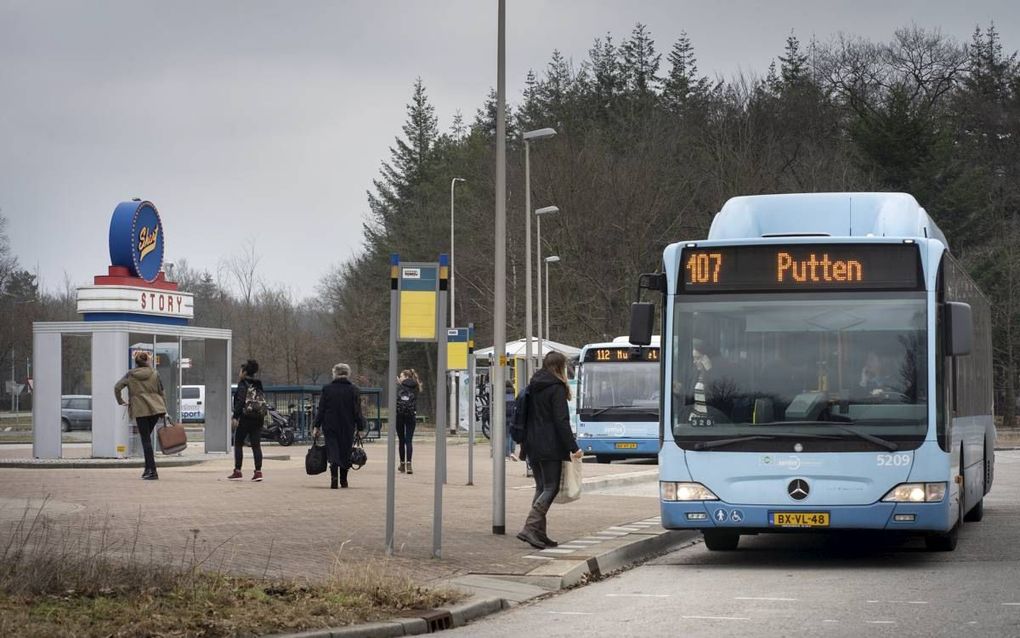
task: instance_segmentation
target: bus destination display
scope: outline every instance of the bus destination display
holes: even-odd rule
[[[922,274],[917,244],[848,244],[812,245],[764,245],[685,249],[683,253],[681,279],[683,292],[691,293],[813,290],[923,290]]]
[[[648,361],[659,362],[659,347],[628,347],[613,347],[591,348],[585,352],[584,362],[617,362],[640,361]]]

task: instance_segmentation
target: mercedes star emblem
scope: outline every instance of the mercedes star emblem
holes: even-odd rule
[[[810,488],[807,482],[802,479],[795,479],[788,484],[788,493],[793,500],[802,500],[806,498],[810,492]]]

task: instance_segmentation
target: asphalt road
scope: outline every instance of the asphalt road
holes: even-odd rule
[[[919,540],[898,541],[861,534],[743,537],[736,552],[709,552],[701,542],[614,577],[505,612],[451,633],[466,636],[540,635],[544,636],[823,636],[827,637],[886,636],[1020,636],[1020,451],[1005,451],[997,453],[997,474],[993,491],[986,497],[984,521],[965,525],[955,552],[930,553]],[[648,493],[635,490],[636,499]]]

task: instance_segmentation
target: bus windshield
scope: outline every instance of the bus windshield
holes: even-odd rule
[[[580,416],[587,419],[599,417],[604,414],[607,418],[619,420],[624,412],[639,413],[645,416],[645,420],[657,420],[659,404],[659,365],[653,362],[631,361],[629,362],[593,362],[585,363],[581,370],[578,410]],[[649,413],[653,418],[646,418]]]
[[[912,449],[921,445],[927,430],[927,378],[926,309],[923,293],[833,294],[823,296],[775,295],[678,296],[674,321],[672,397],[672,433],[678,445],[688,449],[779,451],[835,451]]]

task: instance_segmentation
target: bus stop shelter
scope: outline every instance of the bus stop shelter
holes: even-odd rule
[[[187,342],[189,348],[204,347],[203,374],[206,387],[205,451],[227,453],[230,449],[231,380],[231,330],[137,321],[79,321],[75,322],[38,322],[33,324],[33,361],[34,383],[33,420],[33,457],[43,459],[53,459],[62,457],[61,412],[63,349],[63,336],[87,337],[91,343],[92,458],[123,458],[136,455],[140,446],[126,407],[117,404],[113,387],[132,367],[132,350],[141,347],[156,354],[156,365],[165,390],[171,415],[180,410],[181,356]]]

